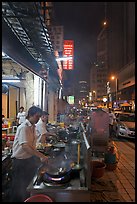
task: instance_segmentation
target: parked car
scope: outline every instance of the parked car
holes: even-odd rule
[[[121,111],[121,108],[114,108],[114,111]]]
[[[133,113],[119,112],[118,114],[117,112],[116,118],[117,116],[116,122],[117,120],[116,125],[116,137],[120,137],[118,136],[122,137],[131,138],[135,138],[135,114]]]

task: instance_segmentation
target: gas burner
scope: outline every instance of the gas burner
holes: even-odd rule
[[[43,176],[43,182],[47,184],[59,185],[58,184],[60,185],[65,184],[69,182],[71,178],[70,175],[67,174],[61,177],[52,177],[48,175],[45,173]]]
[[[65,188],[69,186],[69,183],[48,183],[44,181],[43,180],[43,184],[48,187],[64,187],[62,188],[66,187]]]

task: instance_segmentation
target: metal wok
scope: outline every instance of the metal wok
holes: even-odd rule
[[[68,135],[68,130],[65,129],[61,130],[63,129],[59,130],[57,134],[58,138],[58,141],[62,141],[67,142],[68,141],[68,137],[69,133]]]
[[[61,162],[58,163],[58,164],[51,161],[50,160],[49,164],[47,164],[41,168],[41,170],[43,173],[42,172],[44,178],[45,176],[47,179],[47,174],[49,177],[58,178],[66,176],[64,175],[69,175],[71,173],[72,169],[72,161],[71,161],[68,159],[64,161],[63,159]]]
[[[45,173],[47,175],[50,177],[57,178],[63,177],[70,174],[72,170],[72,168],[70,167],[64,168],[66,167],[62,167],[58,168],[53,168],[55,169],[51,168],[47,169]]]

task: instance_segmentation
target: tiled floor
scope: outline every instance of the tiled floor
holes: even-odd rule
[[[98,197],[100,197],[100,202],[101,201],[105,201],[112,202],[110,201],[119,202],[135,202],[135,145],[136,144],[132,143],[128,145],[127,144],[126,142],[114,141],[114,142],[118,149],[120,154],[120,156],[118,164],[116,170],[110,171],[109,172],[106,168],[104,176],[102,178],[98,179],[98,182],[105,182],[106,186],[104,184],[104,189],[98,191]],[[109,184],[111,181],[114,185],[112,189],[111,186],[107,188],[107,183]],[[93,192],[91,195],[91,200],[93,200],[94,190],[93,188]],[[99,202],[99,199],[97,199],[98,200]],[[100,196],[99,194],[100,192]],[[101,199],[102,196],[102,200]]]
[[[120,152],[120,158],[117,169],[116,170],[112,172],[117,177],[116,186],[118,181],[118,192],[120,192],[121,196],[126,200],[124,201],[131,202],[135,202],[135,145],[131,143],[129,147],[126,143],[127,142],[116,142],[115,140],[115,143],[118,148]]]

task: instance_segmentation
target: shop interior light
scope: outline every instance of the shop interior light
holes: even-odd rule
[[[2,58],[9,59],[11,58],[7,55],[7,54],[2,51]]]
[[[5,57],[6,55],[2,50],[2,57]]]
[[[15,83],[16,82],[20,82],[20,80],[18,79],[2,79],[3,84],[4,82],[7,83],[5,82],[10,83],[11,82]]]

